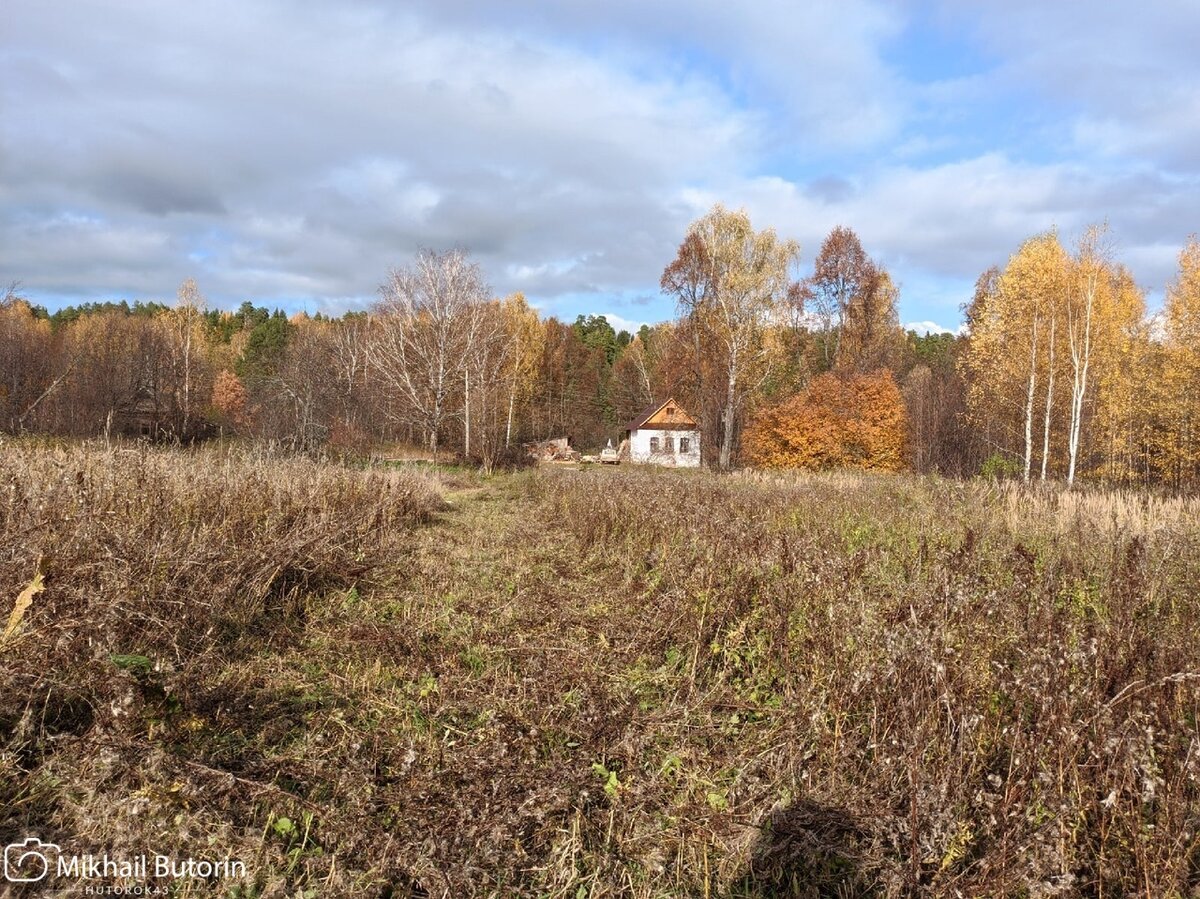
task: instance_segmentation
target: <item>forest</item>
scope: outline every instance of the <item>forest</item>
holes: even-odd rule
[[[688,227],[674,259],[665,259],[660,287],[675,302],[676,319],[619,333],[601,314],[567,322],[540,315],[520,293],[497,299],[466,250],[423,251],[408,264],[383,274],[377,303],[339,318],[274,311],[246,299],[235,311],[210,307],[196,282],[188,279],[171,302],[95,302],[50,311],[23,298],[14,284],[0,305],[0,431],[73,437],[128,436],[187,443],[220,436],[259,438],[304,453],[406,445],[492,467],[520,459],[523,441],[566,435],[586,451],[620,438],[621,426],[652,400],[673,396],[702,421],[705,462],[715,467],[858,468],[1051,480],[1193,488],[1200,477],[1200,242],[1188,240],[1160,313],[1148,315],[1145,290],[1118,259],[1106,226],[1092,227],[1072,243],[1053,231],[1031,236],[1002,265],[980,274],[961,335],[905,333],[898,322],[899,287],[848,227],[834,228],[805,268],[796,242],[753,227],[746,213],[717,207]]]

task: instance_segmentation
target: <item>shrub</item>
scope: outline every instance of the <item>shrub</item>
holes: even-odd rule
[[[1020,477],[1022,470],[1020,463],[1000,453],[994,453],[985,460],[980,469],[980,476],[987,479],[1002,480]]]

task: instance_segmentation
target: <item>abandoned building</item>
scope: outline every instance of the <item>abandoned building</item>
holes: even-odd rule
[[[113,433],[124,437],[159,440],[166,436],[167,428],[166,416],[156,393],[148,387],[140,386],[133,393],[131,397],[117,405],[110,414],[106,432],[111,429]]]
[[[653,464],[678,467],[698,467],[701,463],[700,424],[682,408],[672,397],[663,402],[652,404],[625,426],[621,450],[621,456],[634,463]]]

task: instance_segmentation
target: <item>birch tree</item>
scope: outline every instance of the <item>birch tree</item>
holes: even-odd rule
[[[49,321],[37,318],[29,302],[16,296],[14,283],[0,302],[0,430],[19,432],[45,399],[50,396],[70,372],[70,366],[56,366],[54,343]]]
[[[267,433],[295,451],[314,453],[328,440],[334,411],[337,404],[337,382],[333,353],[332,326],[327,323],[314,321],[306,317],[297,316],[292,319],[292,332],[279,364],[263,385],[272,411],[264,423]]]
[[[173,352],[178,371],[175,385],[176,405],[182,420],[181,435],[191,435],[193,410],[193,392],[197,387],[197,361],[205,341],[201,332],[202,315],[207,303],[194,279],[189,278],[180,285],[171,321],[174,340]]]
[[[509,347],[508,358],[507,385],[508,397],[504,444],[505,448],[510,448],[513,436],[514,420],[518,402],[526,399],[532,392],[538,373],[537,369],[542,356],[544,343],[544,329],[536,311],[529,306],[523,294],[518,292],[504,299],[500,304],[502,321]]]
[[[1000,422],[1006,431],[1017,430],[1019,448],[1002,447],[1022,459],[1022,478],[1027,482],[1032,479],[1035,442],[1034,433],[1041,383],[1046,383],[1042,429],[1043,471],[1050,455],[1049,430],[1054,398],[1053,385],[1054,344],[1058,341],[1058,309],[1063,301],[1062,288],[1067,259],[1056,233],[1050,232],[1027,240],[1010,259],[1003,272],[982,278],[968,317],[971,339],[963,361],[970,380],[968,404],[977,425],[988,428],[992,422]]]
[[[336,378],[342,419],[349,428],[357,430],[372,347],[369,319],[361,313],[352,313],[334,324],[330,340],[332,365]]]
[[[1095,408],[1092,440],[1102,448],[1103,474],[1107,480],[1125,483],[1146,479],[1146,448],[1157,395],[1155,380],[1161,363],[1145,317],[1145,297],[1127,269],[1118,266],[1110,279],[1112,303],[1104,320],[1097,355],[1098,368],[1095,381]]]
[[[1043,434],[1040,479],[1044,483],[1047,479],[1051,442],[1051,423],[1054,406],[1054,391],[1056,376],[1056,352],[1058,340],[1058,310],[1054,304],[1047,311],[1049,318],[1049,331],[1047,343],[1048,360],[1047,365],[1047,381],[1043,419]]]
[[[430,450],[436,461],[444,425],[453,415],[449,402],[464,376],[469,347],[474,336],[478,306],[487,301],[488,291],[479,269],[462,250],[441,253],[422,251],[410,268],[394,269],[381,289],[381,300],[375,308],[376,328],[373,363],[384,386],[398,393],[427,437]]]
[[[1031,480],[1036,452],[1034,442],[1035,420],[1040,413],[1040,475],[1043,481],[1050,477],[1059,461],[1068,485],[1072,485],[1084,467],[1100,461],[1086,433],[1090,420],[1100,423],[1098,432],[1107,438],[1107,469],[1116,473],[1116,440],[1123,442],[1126,459],[1134,427],[1133,395],[1122,381],[1137,375],[1130,363],[1137,341],[1144,341],[1144,300],[1129,272],[1112,262],[1104,226],[1092,226],[1083,234],[1073,254],[1068,254],[1053,231],[1026,241],[994,281],[994,291],[980,308],[973,307],[968,317],[972,339],[964,361],[971,374],[969,405],[977,423],[1005,416],[1005,410],[1016,406],[1025,481]]]
[[[703,344],[705,336],[704,313],[711,301],[715,288],[716,267],[702,238],[693,225],[678,249],[676,257],[665,269],[660,280],[660,290],[675,298],[677,311],[685,321],[687,335],[691,348],[692,375],[698,397],[703,405],[699,414],[704,415],[709,397],[706,373],[707,368]]]
[[[764,329],[771,322],[791,283],[790,270],[800,251],[796,242],[780,240],[772,228],[755,232],[745,211],[732,212],[718,204],[705,216],[692,224],[677,258],[664,273],[663,285],[679,285],[673,292],[681,310],[719,350],[724,360],[722,376],[720,467],[727,470],[731,464],[737,414],[748,390],[763,379],[769,356],[764,341]]]
[[[825,368],[829,368],[839,361],[842,348],[842,340],[852,305],[857,299],[861,305],[868,302],[878,276],[876,268],[864,250],[856,233],[848,228],[839,225],[833,229],[823,242],[814,262],[814,271],[808,282],[811,290],[810,306],[821,320],[824,333],[823,345]]]
[[[476,433],[474,457],[479,459],[485,472],[490,473],[503,453],[507,431],[511,426],[511,406],[514,371],[519,361],[516,354],[521,348],[518,340],[514,341],[505,301],[492,301],[478,307],[475,333],[466,361],[466,373],[472,388],[469,403],[465,408],[465,423],[474,420]],[[471,446],[464,437],[464,447]]]
[[[1071,376],[1071,399],[1068,438],[1068,464],[1067,483],[1072,486],[1075,478],[1082,432],[1084,405],[1091,382],[1091,368],[1098,318],[1102,315],[1109,270],[1109,254],[1106,246],[1107,226],[1091,226],[1080,240],[1069,284],[1065,315],[1066,336]]]
[[[838,369],[863,373],[891,367],[904,337],[899,325],[898,308],[899,292],[887,271],[869,263],[864,279],[849,300],[842,327],[842,336],[835,361]]]

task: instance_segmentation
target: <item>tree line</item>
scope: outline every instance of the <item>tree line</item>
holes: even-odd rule
[[[10,290],[0,305],[0,430],[77,436],[120,435],[184,441],[227,435],[274,440],[305,453],[327,448],[360,451],[395,441],[492,466],[520,456],[522,442],[567,434],[585,451],[620,437],[621,426],[649,403],[672,395],[701,422],[705,459],[715,466],[854,467],[967,475],[982,472],[1025,478],[1196,485],[1200,468],[1200,245],[1188,242],[1161,316],[1147,319],[1144,294],[1113,254],[1104,228],[1092,228],[1069,250],[1054,232],[1031,237],[1001,267],[984,272],[966,309],[967,333],[922,335],[900,328],[897,285],[849,228],[834,228],[802,275],[797,243],[753,227],[745,212],[716,207],[690,226],[659,284],[676,305],[676,318],[632,333],[615,330],[603,316],[579,316],[573,323],[542,316],[519,294],[496,298],[468,253],[422,251],[410,264],[389,272],[371,309],[334,318],[272,311],[247,301],[234,311],[210,308],[193,280],[181,284],[174,302],[84,304],[49,313]]]
[[[1070,248],[1052,231],[1029,238],[1003,267],[985,271],[966,310],[970,336],[961,359],[968,383],[968,410],[973,425],[1002,462],[1025,480],[1056,478],[1071,483],[1081,474],[1121,483],[1163,483],[1177,488],[1196,485],[1200,472],[1200,246],[1192,237],[1179,255],[1179,274],[1167,288],[1163,314],[1147,318],[1144,293],[1127,267],[1116,261],[1105,226],[1093,226]]]

